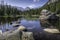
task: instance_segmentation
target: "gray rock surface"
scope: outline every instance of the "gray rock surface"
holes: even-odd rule
[[[33,33],[31,32],[23,32],[22,35],[22,40],[34,40],[33,35]]]
[[[25,29],[25,28],[21,26],[22,27],[20,27],[16,30],[12,30],[5,32],[1,34],[0,35],[0,40],[27,40],[28,39],[29,40],[33,40],[34,38],[33,37],[33,33],[31,32],[25,32],[21,30],[21,28]],[[26,38],[26,37],[27,37],[28,38]]]

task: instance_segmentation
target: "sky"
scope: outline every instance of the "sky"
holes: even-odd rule
[[[49,0],[4,0],[4,3],[7,3],[8,5],[21,7],[24,8],[28,7],[33,8],[37,8],[42,6]],[[0,0],[0,2],[1,4],[1,0]]]

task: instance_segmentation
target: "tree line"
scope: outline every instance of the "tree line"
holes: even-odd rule
[[[0,16],[14,16],[19,15],[19,10],[16,9],[18,8],[15,8],[10,5],[0,5]]]
[[[60,8],[60,2],[56,3],[55,5],[55,3],[49,4],[51,5],[46,5],[40,8],[27,10],[23,11],[19,10],[15,7],[13,7],[10,5],[0,5],[0,16],[18,16],[23,15],[27,16],[36,15],[40,15],[41,10],[44,9],[51,10],[49,11],[55,12],[57,8],[58,11]]]

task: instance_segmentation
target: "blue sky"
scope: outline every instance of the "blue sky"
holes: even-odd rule
[[[26,8],[26,7],[35,8],[43,6],[48,0],[5,0],[3,1],[9,5],[21,7]],[[1,3],[1,0],[0,1]]]

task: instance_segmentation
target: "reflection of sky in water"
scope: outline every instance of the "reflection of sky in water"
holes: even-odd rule
[[[32,29],[41,30],[42,29],[40,23],[40,21],[39,20],[35,20],[31,21],[33,20],[28,21],[26,20],[22,20],[21,23],[22,25],[26,26],[27,29]]]
[[[31,29],[31,30],[35,29],[37,31],[42,29],[40,23],[40,21],[38,20],[28,20],[30,21],[23,19],[21,21],[21,25],[25,26],[27,29]],[[11,25],[7,23],[3,25],[0,25],[0,30],[4,31],[3,32],[7,30],[5,29],[14,30],[16,29],[16,27],[14,27]],[[13,23],[15,23],[14,21]]]

